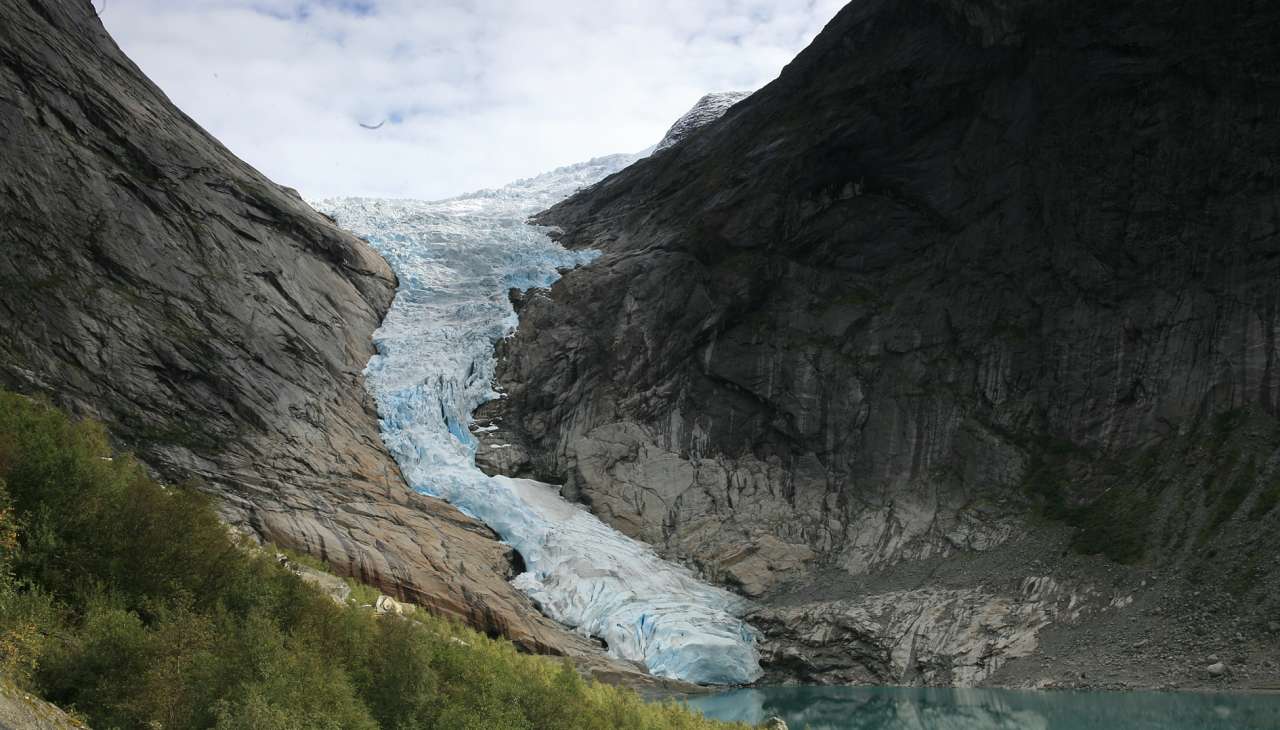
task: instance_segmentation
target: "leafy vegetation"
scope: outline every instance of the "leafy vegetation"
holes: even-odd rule
[[[1119,563],[1135,563],[1143,559],[1148,533],[1148,519],[1155,497],[1148,493],[1149,474],[1137,479],[1121,479],[1115,474],[1116,464],[1062,439],[1044,438],[1034,446],[1026,480],[1029,491],[1042,499],[1044,516],[1063,521],[1078,529],[1071,543],[1073,550],[1086,555],[1101,554]],[[1072,492],[1072,481],[1089,486],[1108,480],[1111,485],[1093,488],[1096,493],[1091,500],[1071,500],[1068,495]],[[1134,462],[1140,474],[1149,470],[1150,459],[1145,455]]]
[[[1280,434],[1280,421],[1255,409],[1234,409],[1208,418],[1185,434],[1170,436],[1145,448],[1112,453],[1086,449],[1060,439],[1042,438],[1030,444],[1031,460],[1025,483],[1028,492],[1040,498],[1044,516],[1076,527],[1071,548],[1082,554],[1100,554],[1121,563],[1138,563],[1151,557],[1149,542],[1159,542],[1167,556],[1188,545],[1212,557],[1218,548],[1212,544],[1226,533],[1231,522],[1243,519],[1259,522],[1280,504],[1280,472],[1274,465],[1273,453]]]
[[[346,598],[346,602],[359,607],[373,607],[382,593],[376,588],[350,577],[344,577],[339,579],[346,585],[350,592]],[[309,554],[296,551],[269,543],[263,547],[271,552],[284,556],[288,562],[313,570],[329,573],[329,566],[322,560]]]
[[[412,618],[378,617],[366,609],[340,605],[260,551],[239,543],[217,518],[207,498],[189,489],[161,486],[132,458],[112,454],[104,429],[92,422],[73,422],[49,405],[0,392],[0,672],[23,687],[79,714],[95,728],[207,728],[256,730],[414,728],[723,728],[678,706],[643,703],[635,693],[585,680],[567,663],[517,653],[511,643],[493,639],[419,611]]]

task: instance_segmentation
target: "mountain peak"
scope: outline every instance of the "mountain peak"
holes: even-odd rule
[[[671,126],[655,149],[658,152],[673,146],[695,130],[713,122],[725,114],[730,107],[749,96],[751,92],[730,91],[726,92],[715,92],[706,94],[688,111]]]

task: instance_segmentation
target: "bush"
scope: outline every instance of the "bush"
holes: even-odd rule
[[[254,547],[238,543],[217,518],[209,499],[190,489],[160,486],[130,457],[113,454],[105,430],[91,422],[73,422],[47,404],[0,391],[0,670],[23,686],[81,714],[96,728],[202,728],[271,730],[408,728],[724,728],[674,705],[645,704],[633,693],[582,679],[569,664],[518,653],[512,645],[429,615],[379,618],[358,606],[340,606]]]

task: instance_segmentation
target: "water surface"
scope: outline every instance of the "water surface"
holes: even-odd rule
[[[802,686],[798,687],[750,688],[690,698],[688,704],[711,718],[759,724],[772,716],[782,717],[792,730],[1059,730],[1280,730],[1280,695],[1136,692],[1019,691],[980,689],[829,687]]]

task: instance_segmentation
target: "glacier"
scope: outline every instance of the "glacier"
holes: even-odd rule
[[[664,561],[647,545],[624,536],[581,507],[562,498],[555,486],[529,480],[487,476],[475,466],[476,441],[469,430],[473,409],[500,394],[494,390],[494,343],[513,332],[518,322],[507,295],[510,288],[550,287],[562,269],[590,262],[597,253],[565,250],[548,237],[546,230],[525,223],[529,216],[637,160],[640,155],[614,155],[563,168],[503,187],[436,202],[348,198],[317,201],[313,205],[367,241],[386,258],[401,280],[394,303],[374,338],[376,352],[365,370],[367,384],[377,403],[384,441],[414,490],[444,499],[491,527],[523,557],[527,571],[512,580],[545,614],[585,635],[604,640],[611,656],[641,663],[654,675],[704,684],[744,684],[760,677],[755,631],[740,618],[747,606],[741,597],[701,582],[686,568]]]

